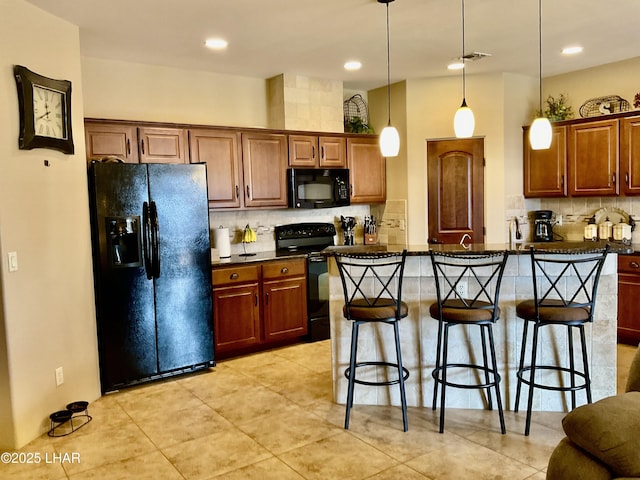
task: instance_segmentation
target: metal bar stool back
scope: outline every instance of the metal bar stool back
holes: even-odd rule
[[[434,379],[433,410],[437,407],[438,392],[440,391],[440,433],[444,432],[446,393],[446,387],[486,390],[486,402],[489,409],[493,409],[491,388],[495,389],[496,400],[502,434],[506,433],[500,388],[501,377],[498,371],[493,330],[493,325],[500,318],[499,297],[502,279],[508,255],[507,251],[477,253],[463,252],[440,252],[431,250],[430,253],[436,286],[437,302],[430,305],[430,316],[439,321],[437,340],[436,363],[432,373]],[[457,325],[479,327],[482,347],[482,362],[453,362],[449,360],[449,329]],[[448,377],[449,370],[459,372],[476,372],[476,382],[454,380]],[[472,345],[468,345],[469,350],[469,359],[473,358]]]
[[[398,321],[408,316],[408,305],[402,301],[402,288],[404,269],[407,251],[397,252],[338,253],[334,255],[342,283],[344,296],[343,317],[352,322],[350,362],[344,374],[348,381],[348,388],[345,417],[345,429],[349,428],[350,411],[353,406],[355,384],[374,386],[385,386],[398,384],[402,410],[404,431],[408,430],[405,382],[409,376],[409,372],[402,364]],[[370,361],[358,361],[357,354],[359,329],[362,324],[375,322],[392,325],[394,331],[395,361],[374,360]],[[373,380],[370,376],[358,378],[357,372],[366,369],[379,369],[381,367],[386,374],[378,376],[377,370]],[[388,375],[387,369],[395,373]]]
[[[591,403],[591,384],[586,346],[584,325],[593,322],[593,316],[599,279],[608,251],[608,247],[577,255],[560,251],[536,250],[532,247],[530,252],[533,288],[533,298],[518,303],[516,307],[516,315],[524,321],[521,350],[517,374],[518,379],[514,411],[518,413],[522,384],[529,385],[525,431],[525,435],[529,435],[534,388],[566,392],[570,392],[572,409],[576,407],[576,391],[585,389],[587,403]],[[568,360],[569,366],[563,366],[561,360],[555,364],[537,365],[540,328],[554,325],[567,327]],[[573,330],[578,329],[581,349],[582,370],[577,369],[575,363]],[[533,323],[533,333],[530,346],[527,343],[529,323]],[[552,381],[550,376],[540,377],[544,373],[557,374],[557,381]],[[530,349],[529,364],[525,366],[525,358],[528,345]],[[569,376],[569,385],[566,384],[565,376]]]

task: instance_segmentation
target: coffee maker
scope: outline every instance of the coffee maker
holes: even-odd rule
[[[553,241],[553,212],[550,210],[539,210],[534,212],[534,223],[533,242],[544,242]]]

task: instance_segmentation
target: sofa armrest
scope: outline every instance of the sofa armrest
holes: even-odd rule
[[[632,361],[627,379],[625,391],[627,392],[634,391],[640,391],[640,344],[637,350]]]

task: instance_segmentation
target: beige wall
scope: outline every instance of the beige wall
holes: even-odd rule
[[[640,56],[632,59],[600,66],[563,75],[545,78],[543,82],[543,108],[545,108],[544,101],[549,94],[556,97],[563,93],[567,95],[569,103],[572,107],[575,118],[580,118],[579,109],[586,101],[592,98],[613,95],[617,95],[627,100],[633,110],[634,95],[640,91],[640,84],[638,80],[640,76]]]
[[[0,448],[20,447],[49,428],[49,414],[76,400],[93,401],[100,395],[96,340],[83,125],[83,102],[78,28],[54,17],[21,0],[0,0],[0,91],[0,200],[0,283],[1,287],[0,342]],[[37,149],[29,151],[19,150],[17,144],[19,122],[16,86],[12,71],[13,64],[21,64],[45,76],[67,79],[72,82],[73,131],[76,149],[75,155],[66,155],[53,150]],[[6,260],[8,251],[18,252],[19,270],[9,274]],[[62,366],[64,370],[64,385],[55,387],[55,369]],[[44,160],[49,160],[50,167],[44,166]]]
[[[85,117],[185,123],[209,125],[256,127],[267,128],[267,88],[265,79],[224,75],[200,71],[188,71],[172,68],[82,57],[82,68],[84,108]]]

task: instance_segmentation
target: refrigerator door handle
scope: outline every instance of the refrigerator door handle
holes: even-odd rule
[[[160,272],[159,239],[159,226],[156,203],[151,200],[150,205],[151,244],[151,254],[152,274],[154,278],[160,278]]]
[[[151,227],[149,211],[149,206],[146,200],[143,204],[142,211],[143,221],[142,219],[143,237],[143,245],[144,263],[147,279],[153,279],[153,270],[152,261],[150,253],[152,247],[150,234],[151,230]]]

